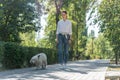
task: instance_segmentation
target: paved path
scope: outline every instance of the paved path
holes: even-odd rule
[[[45,70],[36,70],[32,67],[33,68],[28,68],[20,69],[12,70],[1,72],[0,73],[0,80],[105,80],[105,76],[106,70],[108,65],[103,63],[99,63],[98,61],[94,60],[83,60],[79,61],[69,62],[67,66],[69,68],[62,70],[61,68],[60,70],[60,65],[58,64],[52,65],[48,65],[47,69]]]
[[[113,69],[116,68],[120,68],[120,64],[116,65],[117,64],[111,64],[109,65],[113,68],[111,70],[110,68],[107,72],[106,70],[106,80],[120,80],[120,69]]]

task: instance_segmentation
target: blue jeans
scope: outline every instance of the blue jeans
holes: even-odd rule
[[[60,64],[66,64],[68,60],[69,56],[68,50],[69,48],[69,40],[70,36],[68,35],[66,35],[58,34],[58,60]]]

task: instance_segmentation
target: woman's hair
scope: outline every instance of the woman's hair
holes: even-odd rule
[[[63,11],[61,12],[67,14],[67,11]]]

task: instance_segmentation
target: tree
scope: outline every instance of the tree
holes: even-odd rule
[[[119,36],[120,32],[120,7],[119,3],[120,5],[120,0],[113,0],[107,1],[109,0],[103,0],[99,8],[100,17],[99,15],[100,24],[99,22],[101,28],[101,32],[103,32],[105,37],[109,40],[112,45],[113,49],[113,50],[115,53],[116,64],[118,64],[119,55],[120,49],[120,34]]]
[[[71,0],[67,1],[69,0],[63,0],[62,4],[62,6],[60,10],[67,10],[68,14],[68,18],[72,21],[73,31],[73,41],[71,46],[71,50],[75,52],[76,54],[78,50],[80,53],[84,53],[85,52],[85,48],[87,39],[87,35],[86,20],[86,15],[88,8],[89,10],[89,5],[91,0],[86,0],[78,1],[80,0],[75,1]],[[49,10],[48,15],[47,23],[48,23],[45,29],[45,33],[46,37],[45,36],[44,43],[42,43],[47,45],[45,46],[50,46],[50,48],[54,48],[55,50],[56,46],[55,38],[56,36],[56,7],[55,5],[51,5],[55,2],[52,0],[48,0],[50,1],[48,5]],[[61,16],[59,16],[59,19],[61,19]],[[62,1],[62,0],[56,0],[58,1]]]
[[[98,37],[98,38],[95,39],[94,44],[95,50],[94,51],[97,56],[99,56],[99,58],[106,59],[113,59],[114,57],[113,51],[111,50],[113,50],[112,46],[111,46],[109,41],[106,39],[102,33],[100,33]]]
[[[100,33],[98,37],[94,39],[93,45],[95,46],[91,47],[92,45],[92,41],[91,37],[89,37],[86,48],[87,48],[86,52],[86,56],[90,56],[91,59],[113,59],[114,57],[112,49],[113,51],[113,49],[110,44],[110,42],[106,39],[102,33]],[[92,48],[94,50],[92,53]]]
[[[94,53],[94,44],[95,32],[94,30],[91,30],[91,32],[89,36],[90,40],[88,39],[89,40],[87,45],[86,48],[87,48],[86,53],[88,57],[89,55],[91,58],[95,58]],[[91,54],[92,55],[90,55],[90,54]]]
[[[61,11],[59,10],[62,8],[63,4],[63,0],[53,0],[55,1],[56,13],[56,26],[59,20],[59,16]]]
[[[35,24],[33,21],[34,20],[36,16],[34,10],[35,12],[35,10],[32,3],[35,1],[33,0],[0,0],[0,24],[1,22],[0,27],[0,39],[3,41],[19,42],[21,41],[19,35],[20,31],[22,33],[27,32],[31,32],[36,29]]]
[[[20,39],[22,40],[21,43],[22,46],[26,46],[31,47],[29,46],[36,47],[37,46],[37,42],[35,40],[35,31],[33,31],[30,33],[25,32],[27,33],[20,33]]]
[[[78,54],[83,55],[85,52],[85,48],[87,39],[87,35],[86,20],[86,14],[89,8],[89,4],[90,4],[92,0],[87,0],[77,1],[73,1],[71,0],[71,4],[67,7],[68,11],[71,6],[70,12],[68,12],[73,14],[70,14],[73,21],[73,28],[74,26],[73,31],[73,40],[74,38],[73,45],[74,49],[73,50],[75,51],[75,55]]]

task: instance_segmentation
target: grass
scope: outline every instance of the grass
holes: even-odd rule
[[[115,71],[113,70],[117,71],[115,70],[120,70],[120,66],[109,66],[107,70],[110,71]]]
[[[120,71],[120,65],[112,65],[113,63],[108,67],[107,71]],[[106,75],[105,80],[120,80],[120,76],[116,76],[112,75],[114,76],[107,76]]]
[[[110,63],[110,65],[107,70],[110,71],[111,71],[114,70],[112,71],[116,70],[120,70],[120,61],[118,61],[118,65],[115,64],[115,60],[111,60]]]

